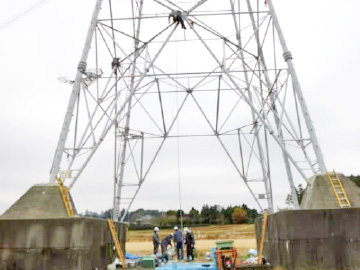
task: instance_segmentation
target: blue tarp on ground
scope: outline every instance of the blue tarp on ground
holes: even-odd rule
[[[138,259],[141,257],[138,255],[133,255],[127,252],[125,252],[125,259],[129,259],[134,260]]]
[[[215,264],[213,263],[195,263],[191,262],[187,263],[179,262],[173,262],[169,261],[171,262],[166,263],[159,267],[154,268],[157,270],[174,270],[178,269],[183,270],[189,269],[190,270],[217,270],[217,268]]]

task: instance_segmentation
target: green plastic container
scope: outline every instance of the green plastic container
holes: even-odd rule
[[[220,250],[225,249],[232,249],[233,245],[233,242],[235,241],[231,240],[228,240],[224,241],[216,241],[216,244],[217,248],[222,249]]]
[[[142,267],[145,268],[155,268],[155,258],[153,257],[142,257],[141,262]]]

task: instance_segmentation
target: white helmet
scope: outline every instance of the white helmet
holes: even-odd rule
[[[190,232],[189,228],[187,227],[185,227],[184,229],[184,233],[185,231],[186,233]]]
[[[178,227],[176,226],[175,225],[174,230],[178,230]]]
[[[159,228],[158,227],[154,227],[154,231],[157,232],[159,231]]]

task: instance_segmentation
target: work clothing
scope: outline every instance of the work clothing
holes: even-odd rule
[[[177,10],[172,10],[169,16],[169,21],[171,16],[173,18],[173,22],[177,22],[180,23],[183,29],[186,29],[184,22],[183,15],[181,11]]]
[[[189,230],[188,232],[187,230],[185,237],[185,241],[187,256],[187,260],[194,260],[193,249],[194,251],[195,239],[193,233]]]
[[[113,60],[111,64],[112,69],[115,74],[116,76],[117,74],[117,70],[120,66],[120,58],[113,58]]]
[[[182,260],[184,256],[183,243],[183,236],[181,231],[180,230],[176,230],[174,233],[174,243],[176,243],[176,248],[177,256],[178,260]]]
[[[171,241],[171,239],[174,237],[171,235],[166,236],[163,240],[162,238],[161,244],[162,256],[164,260],[165,258],[165,261],[168,261],[168,257],[167,250],[168,245],[172,246]]]
[[[160,240],[159,236],[155,230],[153,236],[154,253],[156,255],[158,253],[158,249],[160,244]]]

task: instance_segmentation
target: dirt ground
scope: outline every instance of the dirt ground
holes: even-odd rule
[[[246,256],[249,249],[256,249],[255,228],[253,224],[245,225],[229,225],[219,226],[197,227],[190,228],[195,236],[195,246],[199,259],[205,259],[206,252],[209,252],[212,247],[216,247],[216,240],[234,240],[234,246],[237,250],[240,258]],[[153,247],[152,240],[152,230],[128,231],[128,239],[126,243],[126,251],[135,255],[151,255]],[[173,232],[172,230],[171,230],[160,230],[160,239]]]
[[[151,255],[153,247],[153,243],[149,241],[143,241],[141,242],[126,242],[126,251],[132,254],[137,255]],[[245,256],[249,249],[256,249],[256,238],[247,238],[245,239],[234,239],[234,246],[237,250],[240,256]],[[205,257],[205,253],[210,251],[210,247],[216,247],[215,240],[197,240],[195,247],[198,253],[201,257]]]

